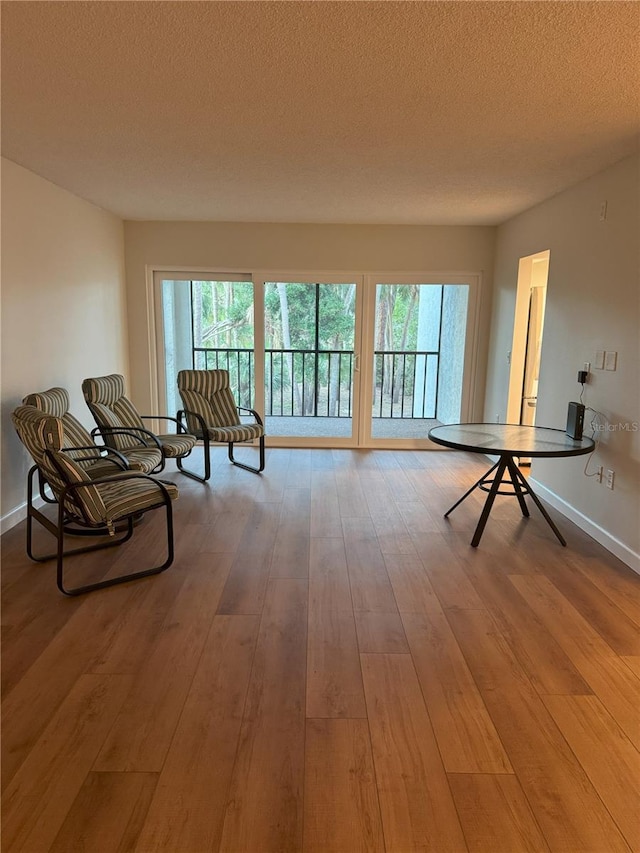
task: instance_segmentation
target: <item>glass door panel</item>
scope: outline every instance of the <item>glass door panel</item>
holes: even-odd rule
[[[429,429],[439,423],[459,422],[462,418],[463,402],[463,381],[467,340],[469,284],[377,283],[376,288],[371,423],[371,439],[426,439]]]
[[[230,381],[239,406],[253,408],[255,379],[253,283],[249,280],[187,279],[172,279],[166,274],[156,274],[156,282],[160,294],[158,323],[161,328],[159,354],[159,373],[164,375],[164,391],[167,413],[172,414],[182,407],[175,380],[180,369],[227,369],[230,374]]]
[[[356,340],[356,282],[264,281],[264,312],[265,346],[264,381],[265,423],[268,436],[351,439],[353,435],[357,364],[355,352]]]

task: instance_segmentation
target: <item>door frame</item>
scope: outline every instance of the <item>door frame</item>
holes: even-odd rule
[[[510,354],[509,382],[506,415],[506,423],[519,424],[521,421],[521,412],[525,365],[530,298],[530,292],[534,284],[534,263],[546,262],[546,287],[548,283],[550,260],[550,250],[544,250],[519,259],[512,343]]]
[[[363,310],[365,283],[365,276],[362,272],[346,271],[329,271],[309,270],[301,271],[260,269],[253,272],[254,293],[260,292],[260,297],[256,304],[254,340],[258,342],[258,321],[260,325],[260,352],[256,349],[255,357],[256,367],[256,387],[258,379],[257,363],[261,362],[261,384],[256,389],[256,402],[260,405],[259,411],[264,411],[264,354],[264,295],[266,282],[322,284],[356,284],[355,306],[353,392],[352,405],[352,432],[350,437],[305,436],[269,436],[269,445],[275,447],[355,448],[360,446],[360,422],[359,413],[361,406],[362,384],[361,369],[362,359],[359,355],[361,351],[363,327]],[[260,316],[258,320],[257,304],[259,300],[260,306]]]
[[[362,350],[362,369],[363,403],[361,407],[362,420],[360,425],[361,447],[376,449],[432,449],[436,447],[427,437],[421,438],[372,438],[372,419],[370,414],[373,400],[373,357],[375,346],[376,289],[378,284],[465,285],[469,287],[467,310],[461,408],[461,421],[472,419],[476,401],[476,384],[482,280],[480,272],[406,272],[390,273],[385,271],[381,273],[366,273],[365,280],[364,328],[370,330],[368,348]]]
[[[330,437],[269,437],[271,447],[306,447],[382,449],[432,449],[436,447],[427,439],[405,439],[371,438],[371,423],[373,354],[375,347],[375,300],[377,284],[464,284],[469,286],[462,394],[462,420],[472,419],[477,402],[476,379],[478,369],[479,331],[482,289],[482,274],[478,272],[391,272],[306,270],[302,271],[260,268],[253,269],[200,266],[146,265],[149,372],[152,410],[162,414],[166,408],[163,328],[158,280],[169,275],[175,280],[223,280],[223,276],[253,282],[254,294],[254,400],[257,411],[264,411],[264,283],[272,281],[322,283],[356,283],[356,295],[354,343],[354,357],[358,366],[354,369],[352,433],[350,438]]]

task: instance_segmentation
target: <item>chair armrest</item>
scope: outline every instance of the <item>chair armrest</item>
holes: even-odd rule
[[[237,410],[240,414],[240,412],[246,412],[252,415],[256,421],[260,426],[264,425],[261,417],[256,410],[246,407],[236,406]]]
[[[61,448],[61,452],[70,453],[78,451],[93,451],[92,455],[83,455],[80,460],[73,461],[82,461],[99,460],[111,462],[119,468],[125,471],[130,468],[129,462],[124,455],[115,449],[107,446],[101,447],[93,445],[87,447],[77,446]],[[109,458],[111,456],[116,458]]]
[[[182,422],[182,418],[188,415],[193,417],[199,422],[203,435],[204,436],[208,434],[208,426],[205,421],[203,417],[198,413],[190,410],[182,409],[177,412],[177,419],[179,424],[184,428]]]
[[[143,447],[150,446],[140,436],[147,436],[151,441],[152,445],[162,452],[162,447],[156,435],[152,432],[143,428],[137,427],[97,427],[92,430],[92,437],[98,434],[102,436],[107,435],[127,435],[138,440]]]
[[[187,432],[180,420],[171,416],[157,415],[140,415],[141,419],[160,420],[165,420],[170,421],[177,424],[178,428],[178,434]]]

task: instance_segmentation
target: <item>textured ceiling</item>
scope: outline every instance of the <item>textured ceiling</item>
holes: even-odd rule
[[[127,219],[366,223],[495,224],[636,151],[640,102],[640,2],[281,2],[2,2],[2,154],[74,193]]]

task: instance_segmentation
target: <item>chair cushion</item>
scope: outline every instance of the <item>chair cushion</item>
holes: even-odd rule
[[[105,521],[114,522],[124,517],[162,504],[164,500],[163,492],[157,481],[148,479],[136,478],[124,472],[118,480],[96,486],[104,503],[106,511]],[[170,498],[174,501],[178,496],[178,489],[175,484],[163,481],[162,485],[166,488]]]
[[[248,441],[259,438],[263,435],[264,431],[262,426],[258,424],[240,424],[240,425],[229,427],[210,427],[208,431],[210,437],[213,441],[224,442],[241,442]]]
[[[196,435],[186,434],[176,434],[158,435],[157,437],[161,444],[163,453],[166,457],[173,458],[182,457],[190,453],[197,441]]]
[[[23,400],[23,404],[33,406],[43,412],[50,415],[58,418],[62,418],[67,414],[69,407],[69,396],[65,388],[55,387],[46,391],[33,393],[26,396]]]

